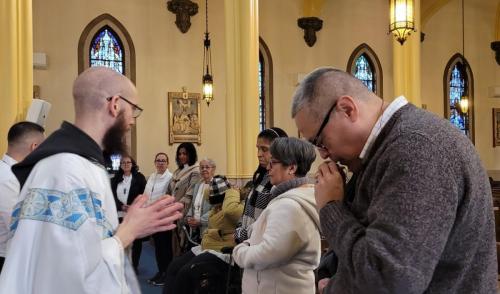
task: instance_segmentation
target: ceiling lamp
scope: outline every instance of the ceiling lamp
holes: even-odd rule
[[[468,109],[469,111],[468,84],[465,82],[467,81],[466,76],[467,69],[468,65],[465,56],[465,44],[464,13],[464,1],[466,0],[462,0],[462,54],[464,63],[463,66],[464,88],[459,104],[460,108],[460,110],[464,116],[465,120],[467,119]],[[468,129],[468,125],[465,125],[466,129]]]
[[[397,40],[402,46],[412,31],[416,31],[415,29],[414,14],[414,0],[390,0],[390,20],[389,33],[393,33]]]
[[[214,100],[213,95],[213,84],[212,67],[211,52],[209,35],[208,28],[208,0],[206,0],[206,28],[204,42],[203,70],[203,75],[202,79],[203,87],[202,86],[203,100],[209,105]]]

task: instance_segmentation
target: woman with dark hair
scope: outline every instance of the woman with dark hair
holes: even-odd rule
[[[271,191],[271,200],[268,205],[253,224],[249,238],[234,248],[233,255],[235,262],[244,269],[242,284],[243,293],[295,293],[300,294],[315,293],[315,277],[314,270],[319,264],[321,250],[320,237],[320,223],[314,195],[314,185],[308,183],[306,176],[316,156],[314,145],[296,138],[278,138],[272,143],[270,151],[272,156],[268,166],[270,183],[274,185]]]
[[[146,194],[150,197],[148,202],[151,203],[155,201],[160,197],[165,194],[172,177],[172,173],[168,169],[169,159],[166,153],[160,152],[155,155],[154,165],[155,164],[156,171],[151,174],[145,187],[144,194]],[[159,232],[152,235],[155,246],[155,256],[158,268],[158,272],[155,276],[148,280],[149,283],[159,286],[163,285],[162,281],[167,268],[172,258],[171,251],[171,232]]]
[[[274,140],[279,137],[288,137],[285,131],[277,127],[273,127],[260,132],[257,138],[257,154],[259,165],[253,176],[252,183],[252,188],[246,200],[245,207],[242,217],[235,232],[235,239],[236,243],[240,243],[247,239],[248,239],[248,229],[259,216],[262,211],[266,208],[271,199],[270,191],[272,187],[272,185],[269,180],[267,166],[271,158],[270,147]]]
[[[188,190],[201,179],[199,168],[197,161],[197,154],[195,146],[189,142],[184,142],[178,146],[175,159],[178,167],[174,172],[164,194],[173,195],[176,201],[182,202],[184,205],[183,215],[185,216],[191,201],[189,197],[185,197]],[[182,249],[187,243],[187,239],[183,230],[184,220],[180,219],[175,230],[158,233],[162,235],[162,240],[161,244],[155,245],[161,251],[163,256],[159,273],[150,282],[156,286],[165,286],[166,270],[171,261],[173,256],[178,256],[182,253]]]
[[[118,172],[111,181],[112,190],[113,192],[120,222],[120,224],[128,208],[133,202],[138,195],[142,194],[146,185],[146,180],[143,174],[138,171],[138,167],[134,159],[131,156],[125,155],[121,157],[120,168]],[[138,239],[133,242],[132,249],[132,264],[137,273],[142,248],[142,239]]]

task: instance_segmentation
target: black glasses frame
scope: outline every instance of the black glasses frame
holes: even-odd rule
[[[336,106],[337,105],[337,101],[335,101],[335,102],[331,107],[327,113],[316,135],[312,140],[309,140],[310,143],[319,148],[325,149],[325,146],[317,141],[319,141],[319,138],[323,130],[329,122],[330,116],[332,112]]]
[[[138,105],[119,95],[117,95],[119,98],[123,100],[129,104],[133,107],[133,118],[138,118],[141,114],[143,112],[143,108],[142,108]],[[111,99],[115,96],[110,97],[106,98],[107,101],[111,101]]]

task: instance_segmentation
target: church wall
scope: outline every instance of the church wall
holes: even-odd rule
[[[486,168],[495,178],[500,179],[500,148],[493,148],[492,109],[500,107],[500,99],[489,97],[488,88],[495,85],[500,85],[500,68],[495,62],[494,53],[490,48],[490,42],[494,41],[495,31],[496,1],[488,0],[465,1],[465,56],[469,63],[473,73],[474,83],[475,146],[478,151],[482,161]],[[434,14],[424,26],[423,31],[426,35],[425,40],[422,44],[422,103],[427,105],[428,110],[444,117],[444,104],[443,77],[446,64],[455,53],[462,53],[462,33],[461,0],[451,0],[445,6]]]
[[[146,175],[153,171],[153,157],[158,151],[163,151],[170,155],[170,171],[176,170],[174,159],[177,145],[168,145],[167,108],[167,92],[172,91],[179,92],[184,85],[191,92],[201,92],[201,86],[203,47],[203,33],[205,29],[205,6],[200,4],[199,11],[191,20],[191,29],[183,35],[174,24],[175,16],[166,9],[166,2],[162,0],[139,1],[131,0],[117,0],[103,1],[95,0],[77,1],[55,0],[33,0],[34,51],[47,53],[49,67],[45,70],[34,70],[34,84],[41,86],[41,97],[53,104],[47,123],[47,129],[49,133],[55,130],[62,120],[74,120],[71,90],[72,82],[78,73],[77,56],[78,41],[83,30],[92,19],[104,13],[109,13],[121,22],[130,34],[135,46],[136,58],[136,83],[140,96],[140,104],[145,110],[137,122],[137,158],[142,170]],[[201,106],[202,146],[197,146],[199,157],[211,157],[217,162],[220,172],[225,174],[226,158],[225,129],[225,61],[224,18],[217,14],[223,11],[223,0],[210,1],[209,12],[209,29],[211,33],[214,77],[215,81],[214,95],[216,100],[209,107],[203,102]]]
[[[204,29],[204,1],[195,1],[200,5],[198,14],[191,19],[192,25],[187,34],[182,34],[174,24],[175,15],[167,11],[164,0],[137,1],[133,0],[82,1],[48,0],[33,0],[33,21],[34,51],[48,54],[48,69],[34,71],[34,84],[40,85],[42,98],[47,99],[53,106],[47,122],[48,133],[56,129],[62,120],[73,120],[71,85],[77,74],[77,46],[82,31],[91,20],[104,13],[110,13],[125,26],[134,42],[136,54],[136,80],[141,99],[140,104],[146,110],[137,122],[137,158],[146,175],[153,170],[152,158],[157,151],[166,151],[171,157],[170,170],[176,169],[173,159],[177,145],[168,145],[167,108],[167,91],[180,91],[183,85],[191,92],[200,92],[202,56],[202,41]],[[367,43],[379,57],[383,71],[383,97],[389,101],[393,99],[392,36],[387,34],[388,1],[352,1],[346,0],[326,1],[319,17],[323,20],[323,29],[317,33],[317,43],[309,48],[303,40],[303,31],[297,25],[297,19],[302,17],[302,0],[272,0],[259,2],[260,35],[269,47],[273,59],[274,125],[284,128],[290,135],[297,136],[297,130],[290,116],[290,102],[299,77],[317,67],[327,65],[345,69],[351,52],[361,43]],[[492,125],[491,108],[500,106],[500,100],[488,97],[488,87],[500,84],[500,71],[489,44],[494,40],[496,4],[493,0],[466,1],[466,57],[471,64],[475,85],[475,144],[487,170],[500,170],[500,148],[492,148]],[[432,16],[423,28],[426,38],[422,45],[422,102],[431,111],[443,117],[443,75],[445,66],[451,56],[461,50],[461,37],[460,0],[451,0]],[[201,106],[202,146],[197,146],[200,157],[209,156],[218,163],[218,172],[226,173],[226,146],[225,71],[224,0],[214,0],[209,3],[209,22],[212,42],[215,88],[215,100],[209,108],[203,102]],[[418,31],[411,38],[420,36]]]

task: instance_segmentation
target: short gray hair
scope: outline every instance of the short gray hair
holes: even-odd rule
[[[216,165],[215,161],[209,158],[206,157],[202,158],[199,162],[201,163],[202,161],[206,161],[208,162],[210,166],[215,168],[216,166]]]
[[[305,106],[309,107],[313,115],[319,115],[325,113],[328,109],[328,105],[325,110],[325,104],[322,100],[326,99],[330,101],[329,105],[333,105],[333,101],[344,95],[348,95],[358,98],[363,98],[367,93],[371,93],[365,85],[361,81],[344,71],[331,67],[321,67],[309,73],[299,85],[293,96],[292,107],[292,119]]]
[[[287,166],[296,165],[297,167],[296,176],[303,177],[307,174],[310,169],[312,164],[316,157],[315,149],[313,145],[306,141],[291,137],[288,138],[282,137],[275,139],[271,145],[270,150],[272,157],[280,161],[283,165]]]

